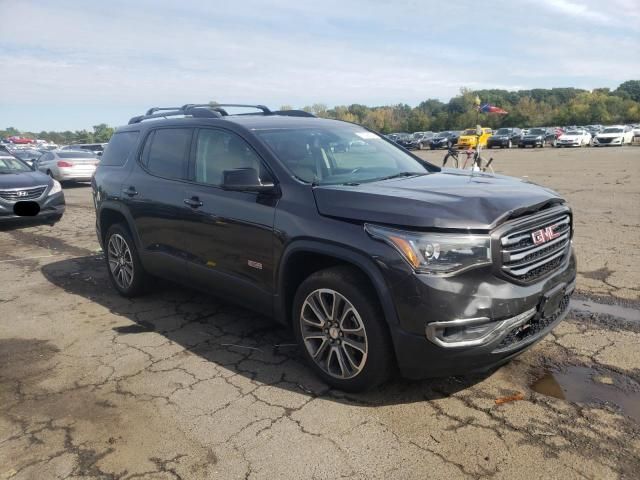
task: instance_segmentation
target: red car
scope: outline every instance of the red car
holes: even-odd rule
[[[8,138],[9,142],[10,142],[14,144],[30,144],[35,143],[35,140],[27,138],[15,136],[13,136]]]

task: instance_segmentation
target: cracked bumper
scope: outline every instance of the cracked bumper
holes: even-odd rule
[[[477,371],[485,371],[497,367],[524,351],[543,338],[565,317],[568,310],[569,298],[575,287],[576,261],[573,251],[567,261],[556,273],[537,283],[529,285],[516,285],[491,274],[490,267],[447,278],[428,277],[415,275],[409,280],[398,285],[394,290],[395,303],[401,323],[393,332],[396,356],[399,368],[404,376],[410,378],[421,378],[468,374]],[[481,317],[495,321],[498,331],[493,335],[488,336],[485,341],[467,345],[445,346],[427,338],[430,324],[445,325],[457,319],[472,319]],[[552,291],[554,303],[548,301]]]

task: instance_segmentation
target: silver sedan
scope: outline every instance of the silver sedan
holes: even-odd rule
[[[60,181],[90,181],[93,174],[99,161],[98,157],[90,151],[70,150],[56,150],[45,153],[36,160],[36,169],[49,175],[53,178]]]

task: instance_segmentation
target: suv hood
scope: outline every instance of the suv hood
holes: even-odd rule
[[[314,187],[314,193],[319,214],[361,222],[368,222],[416,228],[459,229],[470,230],[489,230],[509,218],[529,210],[535,211],[550,203],[564,203],[564,199],[552,190],[515,178],[503,176],[493,176],[477,173],[473,176],[454,169],[443,169],[442,171],[421,176],[367,183],[356,186],[335,185]]]
[[[0,189],[25,188],[45,185],[49,185],[51,180],[49,176],[41,172],[35,171],[5,174],[0,174]]]

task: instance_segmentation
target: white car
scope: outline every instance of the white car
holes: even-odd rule
[[[631,143],[633,138],[633,130],[630,126],[622,125],[616,125],[603,128],[605,129],[594,137],[593,144],[595,146],[609,146],[616,145],[620,146]]]
[[[564,133],[557,139],[556,144],[557,147],[567,147],[572,146],[579,147],[591,144],[591,134],[585,130],[579,129],[574,130],[570,130]]]
[[[61,182],[68,181],[86,182],[90,181],[95,171],[100,159],[92,152],[85,150],[55,150],[45,153],[39,157],[35,163],[36,169],[44,173]]]

